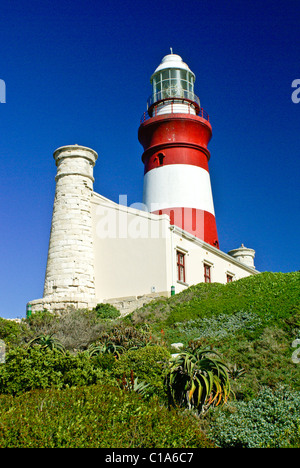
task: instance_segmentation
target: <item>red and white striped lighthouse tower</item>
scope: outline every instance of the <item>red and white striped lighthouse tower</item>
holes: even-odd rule
[[[171,223],[212,245],[219,248],[213,201],[208,164],[210,153],[207,147],[212,135],[212,130],[208,115],[200,106],[200,100],[194,93],[195,75],[179,55],[171,53],[165,56],[151,77],[152,89],[152,94],[148,100],[148,111],[143,114],[138,134],[138,138],[144,149],[142,160],[145,166],[144,175],[144,186],[143,201],[149,212],[169,215]]]

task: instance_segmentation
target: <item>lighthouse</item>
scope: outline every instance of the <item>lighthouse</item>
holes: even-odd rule
[[[170,216],[170,223],[219,249],[219,246],[208,163],[211,156],[207,146],[212,136],[212,129],[207,112],[201,107],[199,97],[194,93],[195,75],[179,55],[171,53],[165,56],[150,78],[152,93],[147,102],[147,110],[142,116],[138,134],[138,138],[144,149],[142,159],[144,166],[143,202],[148,212],[156,214],[166,214]]]
[[[138,138],[144,149],[142,160],[144,164],[143,210],[118,204],[93,190],[94,170],[98,155],[94,149],[76,144],[62,146],[55,151],[53,155],[57,168],[55,193],[45,278],[43,297],[29,302],[27,306],[27,313],[45,310],[61,312],[70,307],[91,309],[100,303],[114,304],[124,316],[157,297],[168,297],[200,282],[211,282],[226,283],[258,273],[254,265],[255,250],[242,245],[226,254],[219,247],[208,163],[211,156],[207,147],[213,133],[209,117],[200,104],[200,100],[194,92],[195,75],[179,55],[171,53],[165,56],[151,77],[152,93],[147,102],[147,111],[143,114],[138,131]]]

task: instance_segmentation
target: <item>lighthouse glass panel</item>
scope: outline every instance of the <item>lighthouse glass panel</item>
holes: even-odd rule
[[[153,102],[172,97],[176,97],[185,98],[193,100],[194,98],[194,77],[192,73],[185,70],[177,69],[166,69],[168,70],[163,70],[155,75],[152,82],[153,86]]]

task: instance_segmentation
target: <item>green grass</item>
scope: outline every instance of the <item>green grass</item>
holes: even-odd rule
[[[133,312],[128,318],[134,325],[145,321],[157,329],[164,328],[168,331],[176,328],[178,323],[205,317],[215,317],[221,314],[231,315],[241,311],[253,312],[266,322],[271,318],[274,323],[284,327],[284,320],[289,320],[299,327],[300,321],[300,272],[291,273],[263,273],[224,285],[217,283],[207,284],[203,283],[190,287],[185,291],[168,299],[159,299]]]

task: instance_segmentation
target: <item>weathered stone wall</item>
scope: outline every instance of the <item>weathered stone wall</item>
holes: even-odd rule
[[[95,282],[91,208],[91,199],[93,188],[93,170],[97,157],[97,153],[89,148],[76,145],[62,147],[55,151],[54,156],[57,167],[55,199],[54,203],[46,272],[44,290],[44,298],[51,302],[61,299],[67,302],[68,298],[87,303],[91,302],[95,296]]]
[[[47,310],[51,312],[56,312],[60,313],[67,310],[68,308],[83,309],[91,309],[97,305],[97,302],[85,300],[81,297],[74,296],[73,298],[67,297],[58,297],[54,295],[35,300],[29,302],[31,309],[32,313],[39,311]]]
[[[170,295],[166,292],[164,293],[154,293],[146,295],[140,296],[134,296],[119,298],[112,299],[103,301],[104,303],[108,303],[112,305],[117,308],[120,312],[122,316],[124,316],[160,297],[167,297]]]
[[[90,301],[86,301],[82,298],[74,296],[73,300],[65,298],[57,298],[49,296],[41,299],[30,301],[32,312],[42,311],[46,309],[52,312],[62,312],[70,308],[80,309],[81,308],[91,309],[97,305],[97,302]],[[105,303],[111,304],[119,310],[122,316],[126,315],[156,299],[160,297],[167,297],[169,293],[153,293],[148,295],[123,297],[102,301]]]

